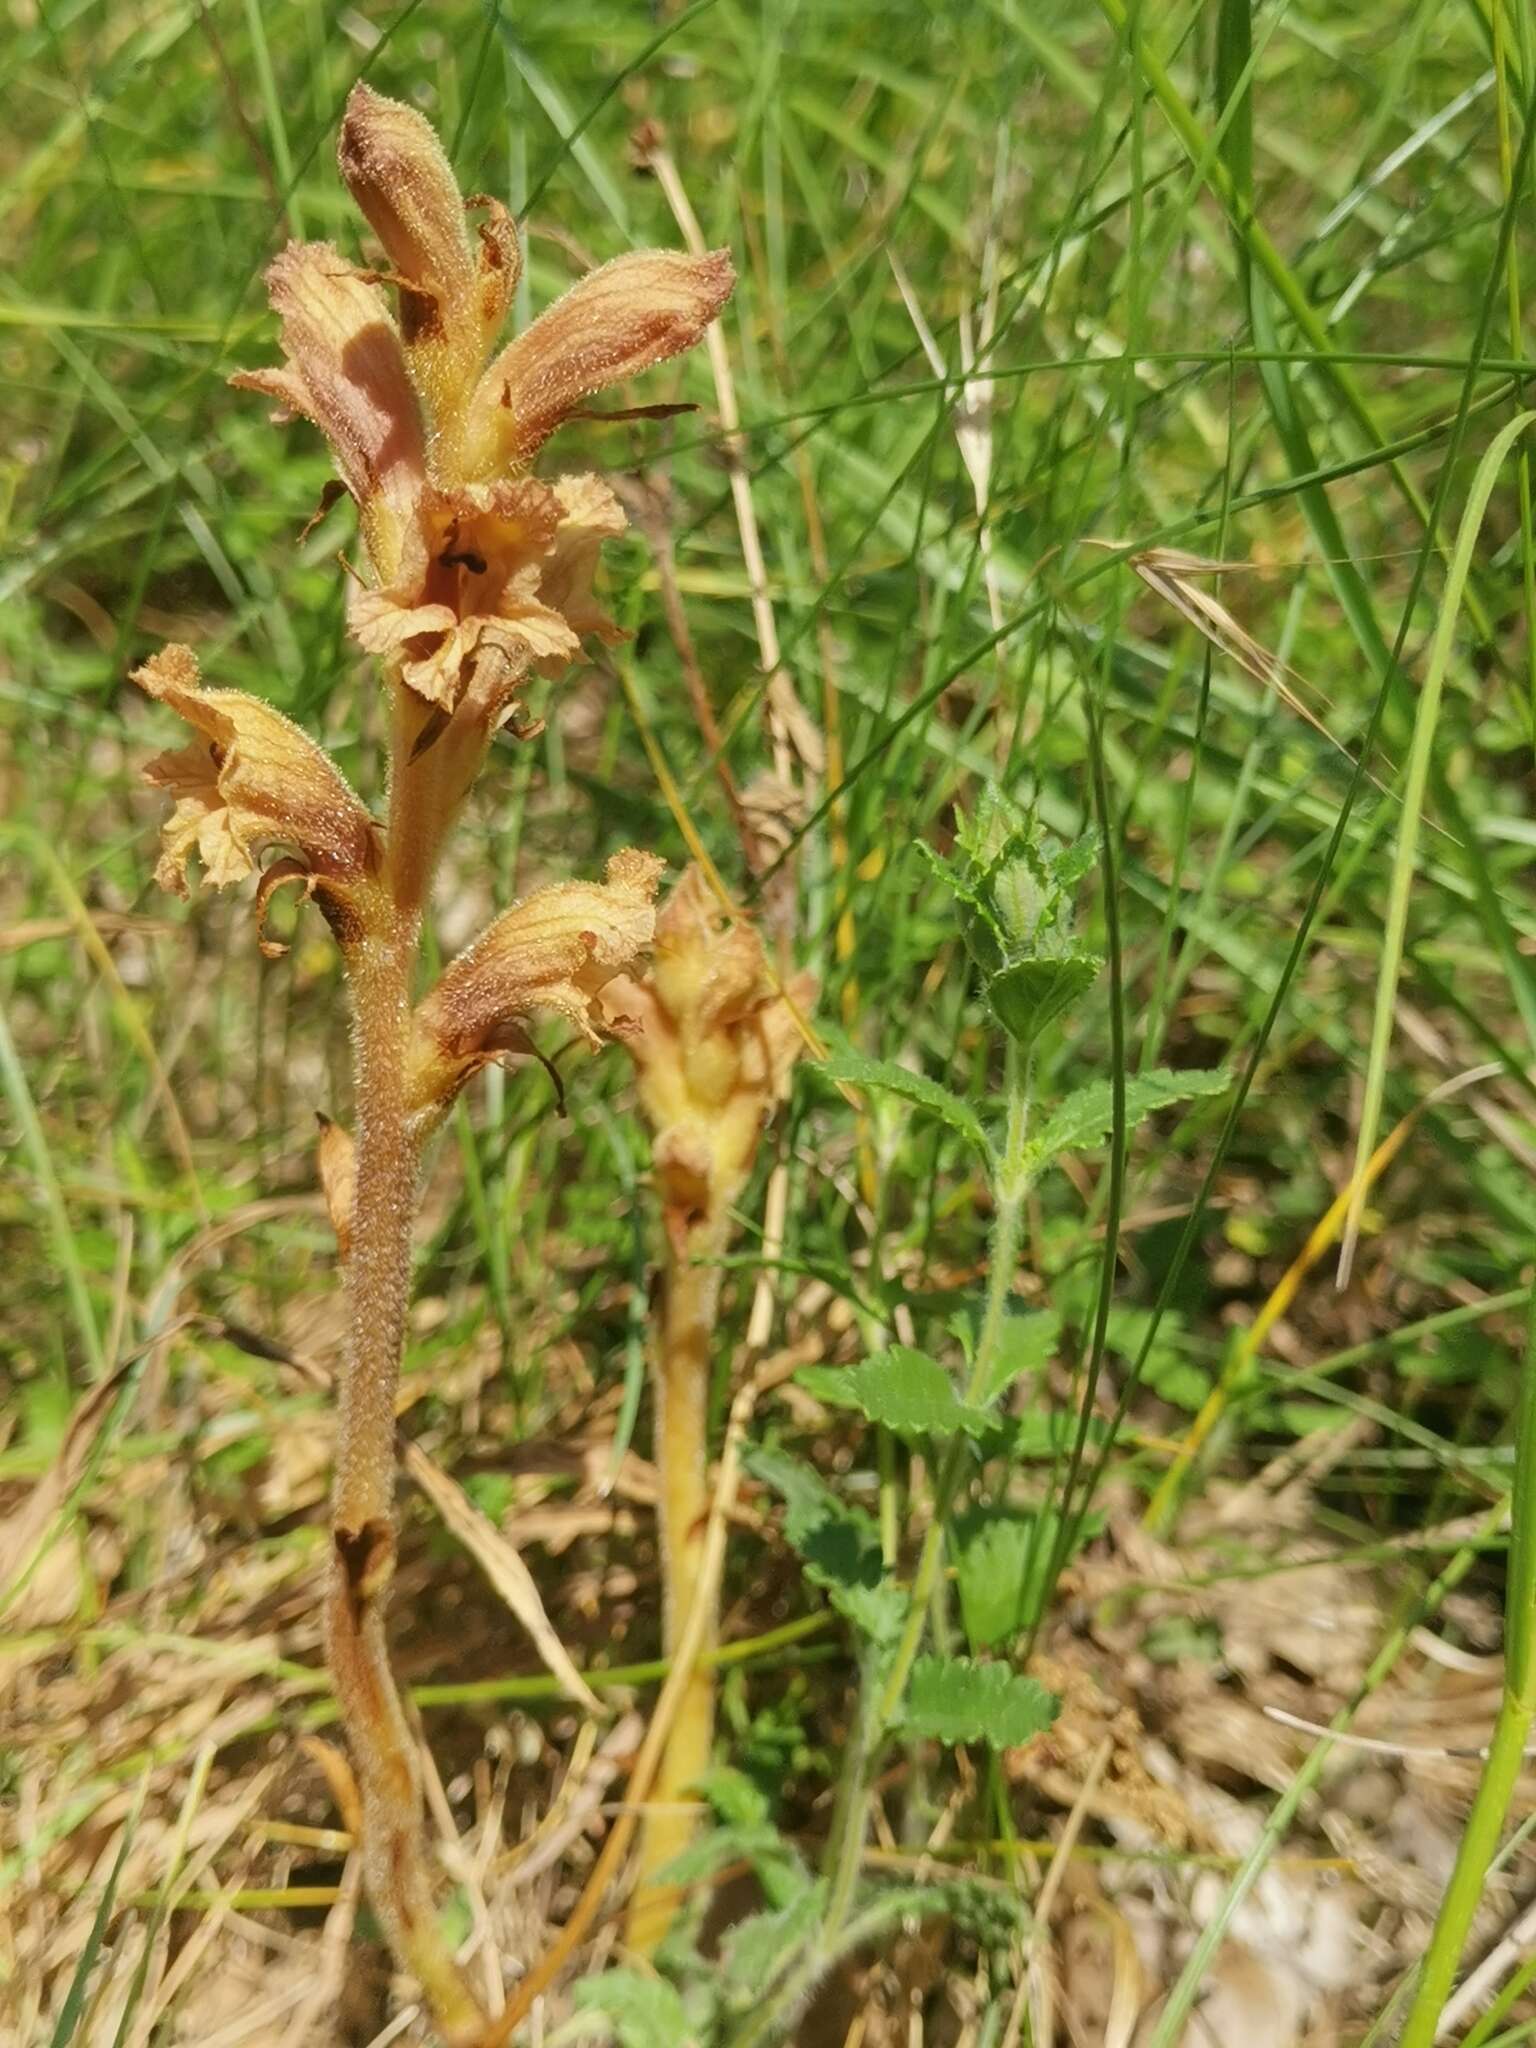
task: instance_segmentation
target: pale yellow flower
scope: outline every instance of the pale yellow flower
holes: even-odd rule
[[[780,993],[770,979],[760,937],[750,924],[725,918],[700,869],[689,867],[656,918],[652,965],[645,981],[616,980],[605,993],[605,1008],[635,1061],[641,1108],[655,1135],[654,1162],[669,1230],[679,1244],[702,1218],[719,1216],[739,1193],[752,1166],[763,1125],[787,1090],[790,1071],[806,1040],[800,1021],[815,997],[815,978],[802,972]]]

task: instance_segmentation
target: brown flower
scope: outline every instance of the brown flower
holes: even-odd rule
[[[610,490],[591,475],[538,483],[522,473],[546,439],[591,394],[694,346],[728,297],[735,279],[728,253],[630,252],[588,275],[489,362],[521,269],[515,225],[494,200],[469,201],[482,217],[473,236],[446,154],[422,115],[359,84],[349,97],[339,145],[340,171],[387,254],[389,269],[356,271],[329,244],[289,245],[266,274],[287,360],[283,367],[239,373],[232,382],[264,392],[318,424],[331,442],[341,476],[357,502],[375,583],[355,596],[349,614],[357,639],[429,706],[451,713],[467,700],[466,717],[503,716],[517,678],[529,670],[555,676],[576,660],[584,634],[618,637],[591,597],[600,543],[623,532],[625,520]],[[380,288],[394,286],[401,306],[397,327]],[[498,655],[470,693],[482,651]]]
[[[416,1112],[430,1114],[449,1105],[467,1079],[499,1051],[525,1049],[524,1021],[538,1010],[564,1016],[594,1047],[600,1043],[594,998],[616,976],[630,973],[650,944],[655,924],[654,899],[663,863],[653,855],[629,849],[608,860],[604,883],[564,882],[539,889],[502,915],[450,965],[416,1011],[409,1098]]]
[[[176,804],[164,828],[156,880],[166,889],[187,896],[186,863],[195,851],[212,886],[225,887],[252,874],[260,851],[272,844],[292,845],[302,857],[302,866],[285,865],[284,880],[303,874],[332,894],[375,871],[379,847],[374,821],[325,752],[277,709],[243,693],[202,688],[198,660],[189,648],[172,643],[136,671],[133,679],[192,725],[200,736],[186,747],[157,756],[145,769],[147,779],[172,793]]]
[[[593,600],[591,585],[601,541],[624,531],[624,515],[611,491],[594,476],[570,476],[546,483],[530,478],[430,492],[422,510],[423,555],[392,588],[353,590],[348,620],[360,645],[396,663],[403,682],[424,700],[451,712],[465,695],[479,652],[498,648],[512,681],[532,669],[547,675],[561,674],[579,654],[582,635],[591,631],[611,642],[623,636]]]
[[[420,408],[407,368],[398,331],[380,291],[348,265],[333,245],[290,243],[266,270],[272,308],[279,314],[286,366],[238,372],[229,382],[273,397],[287,413],[308,417],[329,439],[341,478],[357,503],[363,537],[378,576],[387,580],[396,576],[408,536],[414,533],[425,476],[425,445]]]

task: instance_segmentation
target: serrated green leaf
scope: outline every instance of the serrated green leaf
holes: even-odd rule
[[[855,1086],[894,1094],[942,1119],[963,1136],[985,1158],[989,1149],[985,1128],[969,1104],[939,1084],[896,1063],[869,1059],[849,1051],[838,1051],[825,1062],[820,1071],[830,1080],[847,1082]]]
[[[978,1406],[987,1408],[1020,1377],[1039,1375],[1050,1361],[1060,1339],[1061,1317],[1053,1310],[1007,1314],[995,1346],[985,1380],[978,1392]]]
[[[953,1521],[954,1555],[963,1626],[972,1649],[989,1648],[1010,1640],[1035,1622],[1045,1590],[1048,1565],[1062,1528],[1057,1510],[1045,1506],[1037,1514],[984,1506],[966,1511]],[[1099,1518],[1086,1517],[1074,1550],[1098,1530]]]
[[[618,2048],[690,2048],[699,2038],[689,2025],[687,2014],[678,1992],[662,1978],[623,1968],[616,1968],[582,1980],[573,1987],[572,2001],[578,2011],[601,2014],[610,2021]]]
[[[729,1765],[716,1765],[706,1771],[698,1781],[698,1790],[722,1824],[752,1826],[769,1824],[771,1816],[770,1802],[764,1791],[747,1773]]]
[[[807,1885],[794,1899],[778,1909],[753,1915],[734,1929],[722,1946],[722,1972],[727,2000],[738,2006],[744,1997],[756,2002],[782,1977],[809,1942],[819,1934],[825,1917],[827,1885],[821,1880]]]
[[[771,1906],[779,1907],[798,1896],[811,1877],[795,1847],[767,1823],[740,1822],[721,1825],[697,1835],[656,1873],[658,1882],[690,1889],[703,1885],[728,1868],[746,1865],[757,1879]]]
[[[1091,1149],[1107,1140],[1113,1128],[1113,1099],[1111,1082],[1101,1079],[1069,1095],[1048,1118],[1029,1145],[1030,1159],[1041,1164],[1067,1151]],[[1225,1072],[1193,1069],[1180,1072],[1158,1069],[1125,1080],[1125,1115],[1127,1131],[1158,1109],[1188,1099],[1224,1093],[1230,1084]]]
[[[785,1536],[802,1560],[807,1578],[825,1590],[834,1606],[860,1631],[877,1643],[889,1644],[900,1634],[907,1605],[902,1591],[886,1577],[877,1526],[865,1512],[843,1504],[812,1469],[773,1446],[752,1446],[743,1460],[750,1472],[779,1492],[786,1505]]]
[[[986,999],[996,1019],[1020,1045],[1027,1047],[1046,1027],[1064,1014],[1091,988],[1104,964],[1100,956],[1076,949],[1057,956],[1018,960],[990,976],[985,987]]]
[[[837,1406],[851,1407],[904,1438],[943,1437],[985,1426],[986,1417],[962,1403],[944,1366],[925,1354],[903,1346],[894,1346],[851,1367],[807,1368],[796,1375],[797,1381],[820,1399]]]
[[[1052,1725],[1061,1702],[1031,1677],[1015,1672],[1003,1662],[980,1663],[968,1658],[929,1656],[916,1660],[902,1716],[906,1732],[951,1746],[982,1741],[999,1750],[1023,1745]]]

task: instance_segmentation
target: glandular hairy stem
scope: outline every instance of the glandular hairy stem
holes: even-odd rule
[[[446,2040],[455,2045],[478,2041],[485,2023],[440,1931],[421,1821],[421,1787],[415,1752],[389,1662],[385,1629],[387,1600],[396,1562],[395,1405],[406,1329],[417,1156],[406,1118],[405,1083],[417,918],[382,887],[368,905],[367,927],[347,949],[354,1010],[355,1092],[358,1118],[355,1188],[346,1274],[349,1334],[342,1385],[332,1514],[333,1556],[327,1611],[327,1649],[340,1711],[352,1754],[362,1809],[362,1851],[369,1898],[398,1959],[419,1978]]]
[[[664,1270],[659,1336],[652,1367],[657,1463],[661,1487],[659,1526],[663,1570],[665,1655],[675,1657],[699,1587],[708,1515],[708,1410],[723,1255],[729,1235],[729,1216],[721,1204],[690,1231],[680,1248],[669,1239]],[[629,1948],[649,1954],[666,1934],[681,1899],[677,1888],[657,1883],[658,1873],[686,1847],[698,1823],[697,1786],[711,1760],[715,1702],[714,1678],[709,1667],[698,1662],[690,1674],[671,1727],[640,1836],[633,1903],[626,1937]],[[698,1649],[701,1657],[714,1647],[719,1630],[712,1604]]]

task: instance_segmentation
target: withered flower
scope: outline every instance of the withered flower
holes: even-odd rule
[[[761,940],[751,925],[724,917],[701,870],[689,867],[657,917],[651,971],[644,981],[614,981],[603,1000],[635,1061],[640,1105],[653,1134],[654,1171],[667,1228],[659,1335],[652,1361],[655,1454],[659,1472],[665,1651],[672,1656],[688,1620],[699,1579],[709,1499],[707,1421],[722,1264],[731,1236],[731,1208],[749,1176],[765,1123],[786,1090],[792,1064],[806,1038],[801,1021],[816,992],[812,976],[797,975],[781,994],[770,978]],[[686,1846],[693,1829],[695,1787],[710,1764],[715,1692],[708,1668],[695,1668],[670,1733],[642,1832],[627,1943],[642,1954],[656,1947],[673,1918],[678,1898],[656,1876]],[[703,1641],[714,1641],[713,1616]]]
[[[337,160],[346,183],[388,255],[399,296],[402,340],[411,375],[432,427],[434,470],[453,475],[461,468],[458,446],[462,420],[480,371],[506,317],[521,272],[522,256],[515,225],[499,201],[483,197],[467,202],[485,214],[472,244],[463,201],[446,155],[429,123],[411,107],[384,97],[360,81],[351,91],[341,129]]]
[[[317,423],[330,439],[342,479],[357,501],[375,582],[354,594],[348,617],[357,640],[430,707],[481,721],[504,716],[515,679],[530,670],[557,676],[577,658],[583,634],[618,637],[591,597],[600,542],[625,530],[614,494],[590,474],[537,483],[522,472],[552,432],[593,393],[693,347],[730,294],[735,278],[728,253],[632,252],[590,273],[490,361],[522,260],[513,223],[493,200],[462,200],[440,142],[420,114],[359,84],[348,100],[338,156],[342,175],[389,257],[389,269],[351,270],[329,245],[291,245],[268,270],[269,293],[281,319],[286,368],[242,373],[233,381],[262,390]],[[494,649],[498,688],[471,690],[479,655]],[[380,287],[394,287],[401,310],[397,327]],[[465,208],[484,214],[472,238]]]
[[[187,862],[195,851],[210,885],[223,888],[250,876],[263,849],[276,843],[293,846],[302,858],[295,868],[333,895],[375,872],[380,857],[376,824],[323,749],[276,709],[244,693],[202,687],[198,659],[188,647],[171,643],[136,671],[133,680],[195,727],[200,737],[181,749],[162,753],[146,765],[146,778],[171,792],[176,804],[162,831],[162,854],[155,873],[158,884],[185,898]]]
[[[285,413],[305,416],[322,430],[330,444],[341,480],[358,505],[362,536],[377,574],[385,580],[396,576],[409,538],[415,535],[426,474],[425,435],[416,393],[407,372],[399,334],[382,292],[327,243],[289,244],[268,267],[266,279],[270,301],[279,318],[286,365],[234,373],[230,383],[274,398]]]
[[[538,1010],[564,1017],[595,1047],[601,1044],[595,998],[616,977],[632,973],[655,929],[654,898],[664,864],[656,857],[631,848],[609,859],[603,883],[564,882],[538,889],[502,915],[444,971],[435,989],[416,1009],[408,1099],[414,1114],[430,1116],[449,1106],[466,1080],[500,1051],[526,1049],[525,1021]]]
[[[698,1224],[723,1215],[750,1173],[763,1125],[786,1089],[791,1067],[806,1039],[799,1020],[815,996],[814,977],[799,974],[781,996],[768,977],[761,939],[751,925],[725,919],[700,869],[690,866],[657,916],[652,969],[644,983],[620,982],[609,993],[607,1007],[632,1019],[623,1039],[635,1061],[641,1106],[655,1134],[654,1161],[669,1233],[680,1249]]]

